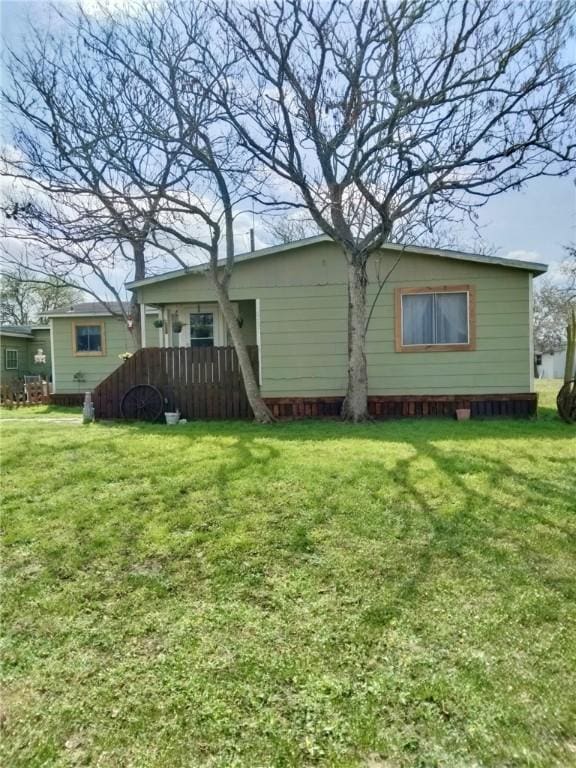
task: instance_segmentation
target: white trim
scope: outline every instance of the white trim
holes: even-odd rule
[[[533,275],[529,273],[529,392],[535,392],[534,372],[535,358],[533,332]]]
[[[17,371],[19,367],[19,350],[11,348],[4,348],[4,366],[6,371]],[[15,353],[16,357],[16,365],[9,367],[7,363],[7,357],[8,353]]]
[[[520,269],[539,274],[545,273],[548,268],[546,264],[464,252],[415,246],[409,246],[393,243],[386,243],[381,246],[381,251],[398,251],[408,254],[433,256],[461,261],[468,261]],[[324,234],[289,243],[273,246],[237,255],[234,262],[238,263],[280,253],[296,250],[300,248],[323,243],[334,243],[333,239]],[[125,284],[127,288],[131,290],[138,287],[181,277],[191,273],[206,272],[209,263],[204,262],[200,264],[131,282]],[[224,264],[224,259],[218,262]]]
[[[217,302],[189,302],[180,304],[169,304],[169,319],[167,324],[168,330],[167,346],[172,346],[172,336],[171,327],[174,313],[178,313],[179,318],[184,324],[184,330],[179,334],[178,343],[178,347],[191,347],[190,332],[189,315],[196,313],[211,313],[213,316],[213,344],[217,347],[227,345],[227,329],[224,317]],[[233,307],[237,314],[237,303],[233,302]]]
[[[55,372],[56,360],[54,346],[54,333],[53,322],[51,318],[49,323],[50,333],[50,339],[51,361],[51,374],[52,382],[51,384],[53,393],[56,393],[56,376]]]
[[[158,339],[159,343],[159,347],[164,347],[164,336],[165,318],[165,314],[163,306],[159,311],[159,317],[162,321],[162,326],[157,329],[159,334]]]
[[[144,304],[140,304],[140,315],[141,337],[141,345],[143,349],[147,346],[146,341],[146,309]]]
[[[260,306],[261,302],[260,298],[255,299],[256,319],[256,339],[258,351],[258,370],[259,386],[261,387],[263,382],[262,369],[262,355],[261,332],[261,317]]]

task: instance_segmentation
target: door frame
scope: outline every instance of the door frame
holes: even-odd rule
[[[172,304],[167,307],[168,313],[168,323],[167,346],[190,347],[190,328],[188,315],[191,313],[212,313],[214,324],[214,347],[228,346],[227,342],[228,336],[225,320],[217,302],[189,302],[191,303]],[[179,318],[184,324],[183,330],[178,336],[178,344],[171,344],[171,323],[177,312]],[[237,304],[233,303],[234,310],[237,312]]]

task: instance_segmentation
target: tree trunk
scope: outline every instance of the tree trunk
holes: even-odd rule
[[[142,347],[142,333],[141,322],[140,305],[137,299],[137,293],[135,289],[132,293],[129,312],[132,322],[131,333],[136,351]],[[134,271],[133,280],[138,281],[144,279],[146,275],[145,252],[145,248],[142,242],[137,241],[132,243],[134,258]]]
[[[259,387],[248,352],[247,347],[232,304],[230,300],[226,289],[211,275],[211,280],[216,292],[218,303],[231,336],[234,347],[237,354],[247,396],[249,402],[254,414],[255,421],[259,423],[272,423],[275,419],[261,396]]]
[[[131,318],[132,324],[130,331],[134,344],[135,350],[142,348],[142,334],[140,310],[140,305],[137,301],[135,291],[132,295],[129,312]]]
[[[368,380],[366,354],[367,281],[366,263],[364,260],[360,262],[350,256],[348,270],[348,296],[349,300],[348,315],[348,377],[347,392],[342,409],[342,418],[356,423],[368,420]]]

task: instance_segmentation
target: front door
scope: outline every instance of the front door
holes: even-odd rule
[[[169,309],[169,321],[168,326],[170,330],[167,336],[167,346],[184,347],[197,347],[228,346],[228,335],[224,319],[216,302],[212,303],[201,303],[173,305]],[[173,333],[174,321],[182,322],[182,330],[178,333]]]
[[[188,325],[189,345],[192,347],[214,347],[214,312],[190,312],[188,315]]]

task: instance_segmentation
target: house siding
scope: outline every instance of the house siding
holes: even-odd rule
[[[518,393],[531,391],[530,320],[530,272],[503,266],[405,253],[400,259],[375,304],[367,337],[369,395]],[[236,264],[229,295],[233,301],[259,299],[263,395],[267,397],[299,396],[308,397],[344,395],[346,388],[347,354],[347,307],[346,264],[337,246],[330,243],[320,243],[285,254],[275,254]],[[472,351],[418,352],[396,352],[394,345],[394,292],[396,288],[425,287],[470,284],[476,289],[476,348]],[[208,281],[200,272],[141,287],[139,291],[140,299],[148,304],[215,300]],[[369,306],[375,300],[378,288],[377,276],[386,274],[398,259],[398,251],[383,251],[369,263]]]
[[[47,379],[51,378],[51,354],[50,331],[49,327],[41,329],[33,329],[32,332],[33,339],[28,341],[28,365],[29,373],[34,374],[38,374]],[[34,363],[34,357],[39,349],[42,349],[43,353],[46,357],[46,362],[41,364]]]
[[[119,355],[126,352],[134,352],[136,348],[132,334],[123,319],[115,317],[91,316],[72,316],[63,318],[53,317],[51,321],[53,337],[55,389],[55,393],[80,393],[91,390],[103,379],[115,370],[122,362]],[[73,335],[74,321],[78,324],[87,324],[103,321],[104,325],[106,354],[97,356],[78,356],[73,354]],[[152,325],[157,316],[149,314],[146,317],[146,336],[148,346],[158,346],[159,331]],[[85,381],[76,381],[73,376],[78,372],[83,372]]]
[[[28,372],[29,360],[28,346],[31,340],[27,339],[0,335],[0,367],[2,383],[8,383],[20,379]],[[16,350],[18,353],[18,369],[6,369],[6,350]]]

